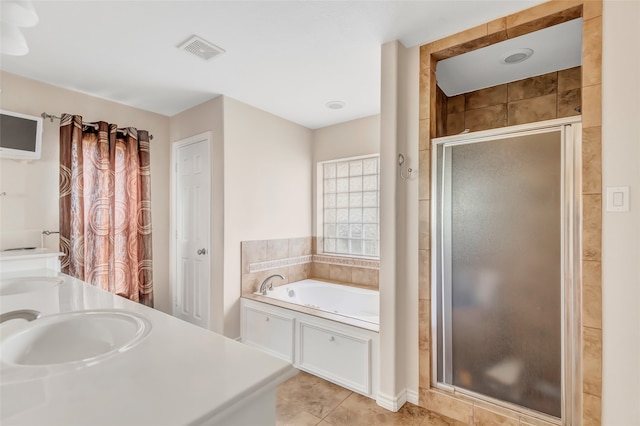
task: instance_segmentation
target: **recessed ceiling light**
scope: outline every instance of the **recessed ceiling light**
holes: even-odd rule
[[[345,105],[345,103],[341,101],[331,101],[326,104],[326,106],[327,108],[332,109],[340,109],[344,107]]]
[[[509,52],[503,55],[500,61],[505,64],[514,64],[522,62],[526,60],[533,55],[534,51],[528,48],[520,48],[522,49],[517,49]]]

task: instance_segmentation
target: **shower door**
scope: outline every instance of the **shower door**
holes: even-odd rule
[[[557,418],[563,417],[563,405],[566,380],[564,367],[565,343],[572,330],[566,327],[568,315],[572,314],[570,286],[564,280],[572,278],[573,232],[573,205],[569,202],[574,188],[574,142],[569,136],[576,133],[575,125],[555,125],[544,128],[523,125],[510,129],[436,139],[434,143],[434,281],[434,318],[437,385],[483,399]]]

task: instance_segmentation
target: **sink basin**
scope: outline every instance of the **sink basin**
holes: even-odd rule
[[[92,365],[112,356],[130,349],[142,340],[151,331],[151,324],[147,319],[138,314],[127,311],[115,310],[93,310],[72,312],[45,316],[31,322],[19,331],[4,338],[1,343],[0,359],[3,363],[24,366],[44,366],[66,364],[79,364]]]
[[[29,277],[9,278],[0,280],[0,296],[6,296],[39,291],[55,287],[59,285],[63,282],[63,279],[59,277],[39,277]]]

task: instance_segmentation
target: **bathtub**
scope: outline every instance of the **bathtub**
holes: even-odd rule
[[[319,281],[311,279],[301,281],[279,286],[267,291],[266,297],[303,306],[349,317],[379,325],[379,291],[366,289]]]

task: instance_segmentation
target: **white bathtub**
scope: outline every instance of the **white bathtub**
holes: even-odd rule
[[[272,290],[267,291],[267,297],[287,302],[349,317],[373,323],[379,324],[379,291],[347,286],[309,279],[296,282],[276,287]]]

